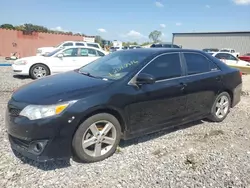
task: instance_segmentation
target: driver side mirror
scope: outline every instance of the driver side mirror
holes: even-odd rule
[[[61,53],[60,53],[56,56],[59,58],[63,58],[63,54]]]
[[[155,81],[155,77],[149,74],[144,73],[140,73],[137,77],[136,80],[136,84],[151,84],[155,83],[156,79]]]

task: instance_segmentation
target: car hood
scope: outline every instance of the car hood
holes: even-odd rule
[[[46,77],[32,82],[19,88],[13,93],[12,98],[14,101],[30,104],[41,104],[39,105],[54,104],[63,101],[77,100],[77,99],[89,96],[99,92],[104,91],[104,88],[108,86],[112,82],[104,80],[91,77],[81,74],[76,71],[70,71],[68,72],[62,73]]]
[[[24,57],[17,60],[14,62],[23,61],[36,61],[43,60],[47,57],[43,56],[30,56],[28,57]]]

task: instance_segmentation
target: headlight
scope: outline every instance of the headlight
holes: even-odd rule
[[[16,65],[26,65],[27,63],[27,61],[23,60],[18,60],[13,63]]]
[[[65,109],[76,102],[77,101],[68,101],[70,102],[59,103],[61,104],[49,105],[29,105],[24,108],[20,113],[21,116],[24,116],[30,119],[30,120],[34,120],[48,117],[61,114]]]

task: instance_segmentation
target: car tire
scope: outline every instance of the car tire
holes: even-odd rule
[[[208,118],[210,121],[217,122],[222,122],[227,116],[230,111],[231,103],[231,99],[230,95],[226,92],[221,92],[216,98],[212,107],[210,115]]]
[[[37,79],[45,77],[49,75],[50,73],[49,68],[46,66],[42,64],[36,64],[32,66],[30,70],[30,75],[32,79]],[[38,73],[36,72],[39,71]]]
[[[90,117],[81,123],[74,135],[72,142],[73,152],[73,159],[77,159],[77,162],[91,163],[101,161],[111,156],[115,153],[117,147],[120,141],[121,135],[121,127],[119,122],[113,115],[106,113],[100,113]],[[101,152],[99,152],[98,148],[101,148]],[[110,129],[107,133],[106,131],[110,128]]]

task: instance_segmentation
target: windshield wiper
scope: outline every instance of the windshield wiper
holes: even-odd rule
[[[83,72],[79,71],[79,73],[90,77],[101,79],[103,79],[103,77],[95,76],[91,74],[88,72]]]

